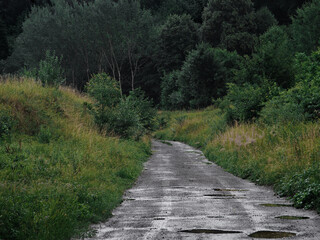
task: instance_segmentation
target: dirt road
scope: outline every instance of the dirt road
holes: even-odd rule
[[[216,165],[209,162],[200,151],[182,143],[174,142],[170,145],[154,141],[153,146],[154,153],[150,160],[145,164],[145,169],[135,186],[126,193],[124,202],[113,212],[113,216],[108,222],[93,226],[97,231],[96,239],[111,239],[118,240],[125,239],[129,240],[144,239],[211,239],[223,240],[265,238],[272,239],[290,237],[287,239],[307,239],[320,240],[320,217],[313,211],[298,210],[292,207],[289,202],[282,198],[278,198],[270,188],[258,186],[250,182],[236,177],[224,171]],[[300,216],[304,219],[294,219]]]

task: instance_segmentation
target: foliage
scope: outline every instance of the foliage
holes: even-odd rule
[[[320,37],[320,31],[318,27],[316,27],[320,25],[320,0],[314,0],[309,3],[306,3],[302,8],[297,10],[297,14],[292,19],[292,23],[291,28],[295,51],[300,52],[304,52],[308,54],[316,50],[319,45]]]
[[[220,107],[223,109],[226,114],[227,121],[230,122],[239,121],[244,122],[256,119],[258,116],[265,102],[270,99],[274,96],[278,94],[279,91],[276,85],[270,85],[268,81],[264,81],[266,82],[261,86],[254,84],[250,84],[246,83],[242,85],[230,84],[228,86],[228,93],[225,97],[220,103]]]
[[[92,76],[91,80],[88,83],[86,87],[87,93],[97,101],[98,107],[101,109],[98,111],[104,111],[108,108],[111,108],[116,106],[120,101],[121,96],[119,84],[116,80],[113,79],[105,73],[99,73],[101,74],[96,74]]]
[[[315,209],[320,213],[320,202],[318,197],[320,193],[320,188],[319,163],[313,163],[313,165],[300,173],[290,176],[290,175],[280,181],[280,182],[277,186],[278,192],[279,190],[280,195],[287,196],[291,197],[294,202],[296,207],[310,209]]]
[[[286,91],[279,95],[275,97],[266,103],[260,114],[261,120],[265,123],[270,125],[275,124],[282,124],[288,122],[299,122],[305,120],[306,118],[303,107],[295,101],[295,98],[293,94],[288,94]]]
[[[289,0],[291,1],[285,0],[272,1],[266,0],[253,0],[256,9],[260,9],[262,7],[268,7],[275,16],[281,25],[287,25],[291,23],[290,18],[290,16],[294,15],[297,9],[301,7],[303,3],[310,1],[308,0]]]
[[[178,79],[179,90],[181,93],[184,103],[186,107],[196,108],[209,106],[213,99],[223,96],[225,92],[226,84],[233,75],[233,70],[237,68],[239,56],[235,53],[232,53],[222,49],[215,49],[206,44],[199,44],[196,49],[190,52],[184,64],[181,69]]]
[[[162,79],[161,86],[161,106],[166,109],[172,109],[170,110],[182,108],[184,104],[183,99],[183,98],[180,91],[179,90],[178,81],[180,73],[180,71],[173,71],[168,74],[165,74]]]
[[[67,84],[75,86],[82,90],[92,74],[105,71],[111,76],[119,81],[121,90],[123,85],[127,88],[122,92],[126,92],[130,89],[135,88],[136,76],[141,69],[148,61],[149,53],[152,48],[154,40],[154,27],[153,18],[148,10],[141,9],[139,1],[130,1],[126,0],[118,1],[107,1],[99,0],[85,4],[75,0],[68,1],[60,0],[51,0],[52,4],[41,7],[34,7],[23,25],[23,31],[17,39],[15,49],[12,55],[8,60],[8,70],[15,71],[23,67],[32,68],[36,67],[43,57],[46,50],[50,49],[55,52],[57,56],[63,56],[63,66],[66,74]]]
[[[296,75],[296,85],[292,88],[283,92],[280,96],[275,98],[268,102],[262,112],[262,117],[263,121],[270,124],[278,122],[289,121],[298,121],[316,119],[320,118],[320,85],[319,81],[320,77],[320,49],[309,57],[302,53],[296,55],[295,65]]]
[[[256,30],[258,35],[265,33],[270,27],[275,26],[278,24],[278,23],[274,16],[271,12],[267,7],[263,7],[256,11],[256,20],[257,30]]]
[[[2,59],[6,59],[9,53],[9,47],[7,39],[7,35],[6,28],[3,22],[0,17],[0,60]]]
[[[149,140],[145,138],[140,141],[130,141],[107,137],[98,133],[91,115],[83,107],[84,102],[91,102],[91,99],[69,88],[47,88],[34,81],[21,78],[12,78],[6,79],[0,78],[0,109],[9,109],[11,117],[16,123],[11,130],[12,138],[9,144],[0,141],[0,238],[23,240],[40,239],[38,240],[56,239],[85,238],[84,233],[93,222],[105,221],[111,214],[113,208],[120,204],[124,191],[132,185],[143,168],[143,163],[150,154],[150,147]],[[31,119],[37,131],[28,131]],[[1,111],[1,117],[6,115]]]
[[[135,107],[135,102],[131,100],[128,96],[127,98],[121,100],[118,105],[114,108],[109,110],[106,114],[110,116],[104,123],[104,125],[108,131],[124,138],[128,138],[139,139],[145,132],[144,127],[140,121],[140,117]]]
[[[11,115],[9,111],[4,109],[1,109],[0,112],[0,140],[6,140],[11,137],[10,136],[12,131],[13,125],[14,127],[14,122]]]
[[[135,89],[135,90],[131,91],[127,99],[133,103],[133,109],[135,110],[139,117],[139,121],[140,123],[143,127],[144,128],[149,131],[154,130],[155,124],[156,111],[153,107],[152,100],[151,100],[146,97],[144,92],[139,88]]]
[[[237,73],[235,82],[239,83],[243,83],[247,82],[255,84],[261,84],[266,78],[284,88],[287,88],[293,85],[294,81],[294,75],[293,66],[294,56],[289,38],[286,32],[281,27],[275,26],[269,29],[266,33],[260,36],[259,41],[251,58],[247,57],[244,60],[242,64],[243,65]]]
[[[161,0],[163,1],[155,0],[141,0],[141,2],[142,6],[152,10],[153,14],[157,16],[157,17],[161,19],[165,19],[167,18],[171,15],[183,15],[185,14],[190,15],[195,22],[200,23],[201,21],[201,14],[204,8],[208,1],[209,0]]]
[[[55,57],[55,52],[46,51],[46,56],[44,60],[41,60],[39,64],[38,77],[43,84],[49,86],[56,86],[56,87],[64,83],[65,82],[65,78],[63,78],[64,71],[63,70],[61,66],[62,58],[61,56],[60,60],[56,55]]]
[[[204,10],[203,15],[202,34],[203,40],[215,47],[219,46],[232,51],[236,50],[240,54],[247,54],[252,52],[255,43],[256,35],[255,36],[256,29],[254,8],[251,0],[210,0]]]
[[[169,16],[165,23],[161,26],[159,40],[159,58],[160,69],[168,72],[174,70],[179,69],[182,65],[189,51],[191,51],[195,47],[199,40],[198,25],[193,21],[189,15],[173,15]]]
[[[97,102],[93,105],[87,104],[93,114],[95,121],[101,131],[105,130],[110,134],[119,136],[125,138],[131,138],[138,139],[148,131],[152,130],[154,126],[155,111],[152,107],[152,102],[147,99],[144,93],[140,88],[130,92],[129,96],[123,97],[122,99],[118,82],[110,77],[105,73],[103,73],[94,75],[88,83],[86,87],[88,94]]]

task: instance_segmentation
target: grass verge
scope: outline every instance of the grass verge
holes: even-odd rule
[[[201,111],[197,111],[185,112],[181,111],[171,112],[161,112],[160,115],[163,119],[167,119],[167,125],[155,133],[155,137],[164,140],[175,140],[184,142],[196,147],[201,148],[208,159],[215,162],[226,170],[236,175],[256,182],[260,184],[275,186],[273,187],[280,195],[288,197],[292,199],[296,207],[311,209],[315,209],[320,212],[320,122],[302,122],[294,124],[290,123],[279,125],[267,126],[255,123],[249,124],[237,124],[233,126],[227,126],[226,122],[220,111],[212,108]]]
[[[90,99],[67,88],[46,88],[30,79],[6,78],[2,77],[0,81],[0,239],[69,239],[74,236],[79,236],[88,228],[89,224],[103,220],[112,215],[110,211],[121,202],[124,190],[130,187],[141,172],[144,162],[151,153],[149,138],[145,137],[138,142],[102,136],[96,128],[92,118],[84,106],[85,101],[90,103]]]

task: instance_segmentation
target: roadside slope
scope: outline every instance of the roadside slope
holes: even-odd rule
[[[105,219],[111,215],[111,210],[121,202],[123,192],[132,185],[142,170],[142,164],[150,154],[150,144],[148,139],[138,142],[121,140],[117,138],[105,137],[98,132],[90,115],[84,106],[85,101],[90,103],[90,99],[69,89],[45,88],[31,79],[4,78],[0,80],[0,239],[69,239],[76,234],[83,232],[90,223]]]
[[[168,125],[161,130],[155,133],[155,138],[181,141],[202,149],[209,160],[213,161],[228,171],[238,176],[252,180],[260,184],[270,185],[274,186],[276,191],[281,195],[291,197],[296,207],[303,207],[311,209],[315,209],[320,213],[320,126],[319,122],[280,125],[269,127],[256,124],[244,124],[236,125],[231,127],[226,124],[219,110],[209,108],[203,111],[179,112],[165,112],[161,113],[162,119],[167,119]]]

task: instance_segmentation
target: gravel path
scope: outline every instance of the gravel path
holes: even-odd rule
[[[144,239],[214,239],[218,240],[249,239],[256,237],[273,239],[283,237],[291,237],[286,239],[304,239],[320,240],[320,216],[312,211],[298,210],[290,206],[290,202],[276,196],[270,188],[258,186],[248,181],[235,177],[209,161],[203,156],[202,152],[179,142],[162,143],[157,141],[153,141],[153,155],[145,165],[145,169],[134,187],[126,192],[123,203],[113,213],[113,217],[107,222],[93,226],[97,231],[96,239],[132,240]],[[281,219],[280,216],[294,216],[305,217],[308,219]],[[273,207],[267,204],[282,204]],[[258,235],[250,235],[254,233]]]

